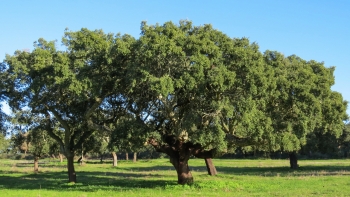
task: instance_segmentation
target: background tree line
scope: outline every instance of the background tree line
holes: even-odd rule
[[[158,152],[166,154],[177,172],[179,185],[194,182],[187,161],[194,157],[204,159],[210,173],[216,171],[211,159],[229,153],[262,153],[266,155],[287,154],[290,160],[291,168],[297,168],[297,153],[347,155],[348,129],[344,123],[348,118],[346,113],[347,103],[339,93],[331,90],[334,80],[334,67],[325,67],[323,63],[312,60],[308,61],[294,55],[286,57],[277,51],[266,51],[262,53],[256,43],[252,43],[246,38],[231,38],[210,25],[194,26],[188,21],[180,21],[179,25],[169,22],[162,25],[150,25],[142,21],[140,37],[137,39],[129,35],[107,34],[100,30],[92,31],[84,28],[79,31],[66,30],[62,39],[65,50],[58,50],[55,41],[47,41],[41,37],[34,45],[35,49],[31,52],[17,51],[12,55],[7,55],[1,66],[1,100],[6,101],[15,113],[10,119],[14,138],[13,143],[21,146],[25,142],[36,159],[49,152],[62,153],[67,158],[68,180],[76,183],[76,173],[74,167],[74,156],[84,156],[87,152],[112,153],[115,162],[117,152],[140,152],[146,145],[150,145]]]

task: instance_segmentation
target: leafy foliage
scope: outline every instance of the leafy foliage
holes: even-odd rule
[[[25,107],[31,111],[27,113],[40,120],[40,127],[34,127],[32,139],[40,139],[40,132],[45,132],[57,142],[59,147],[70,162],[76,151],[100,151],[108,145],[109,151],[135,151],[143,147],[146,141],[158,151],[165,153],[169,156],[180,178],[181,170],[190,172],[186,161],[192,156],[200,158],[210,158],[232,151],[236,148],[250,146],[246,149],[270,152],[278,151],[293,152],[299,151],[307,142],[309,136],[314,133],[338,137],[342,136],[347,104],[339,93],[332,91],[331,87],[334,83],[334,67],[326,68],[324,64],[313,60],[307,61],[295,55],[286,57],[275,51],[260,52],[258,44],[250,42],[247,38],[231,38],[209,25],[195,26],[189,21],[181,21],[178,25],[171,22],[153,25],[142,22],[140,39],[136,39],[128,35],[106,34],[101,30],[92,31],[84,28],[75,32],[66,30],[62,42],[67,50],[57,50],[55,41],[47,41],[41,38],[34,45],[35,49],[31,52],[17,51],[13,56],[7,55],[5,60],[1,65],[1,88],[5,90],[1,92],[1,100],[7,100],[12,109],[20,111]],[[69,174],[75,174],[73,164],[68,162]]]

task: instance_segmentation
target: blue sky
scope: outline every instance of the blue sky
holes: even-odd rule
[[[5,54],[13,54],[14,50],[32,49],[34,41],[41,37],[47,40],[60,40],[66,27],[74,31],[84,27],[91,29],[102,29],[106,32],[117,33],[128,33],[135,37],[139,37],[141,21],[146,21],[150,24],[161,23],[168,21],[177,22],[182,19],[191,20],[195,25],[212,24],[214,28],[220,30],[231,37],[248,37],[250,41],[259,43],[261,51],[274,50],[290,55],[295,54],[307,60],[323,61],[326,66],[336,66],[335,76],[336,82],[332,89],[341,93],[345,100],[350,101],[350,49],[350,1],[346,0],[331,1],[327,0],[295,0],[291,1],[275,0],[261,0],[241,1],[231,0],[203,1],[195,0],[189,1],[179,0],[173,1],[157,0],[101,1],[81,0],[70,1],[62,0],[58,1],[36,0],[27,1],[13,0],[1,0],[0,5],[1,10],[0,15],[1,28],[0,35],[0,61],[4,60]],[[350,114],[350,108],[346,111]]]

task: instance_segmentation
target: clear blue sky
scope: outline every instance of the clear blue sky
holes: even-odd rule
[[[198,0],[187,1],[181,0],[172,1],[158,0],[137,0],[109,1],[105,0],[95,1],[89,0],[59,1],[37,0],[1,0],[0,5],[1,10],[0,15],[1,26],[0,37],[0,62],[4,59],[6,53],[11,55],[15,50],[32,49],[34,41],[41,37],[47,40],[60,40],[66,27],[74,31],[84,27],[91,29],[102,29],[106,32],[119,33],[126,33],[139,37],[141,21],[146,21],[150,24],[161,23],[168,21],[177,22],[182,19],[189,19],[196,25],[211,24],[217,29],[232,37],[248,37],[251,41],[259,44],[261,51],[270,50],[276,50],[287,55],[295,54],[306,60],[324,61],[326,66],[336,66],[335,76],[336,82],[332,89],[341,93],[345,100],[350,101],[350,55],[350,0],[338,0],[334,1],[326,0],[295,0],[291,1],[277,0],[253,0],[249,1],[223,0],[214,1]],[[346,111],[350,114],[350,108]]]

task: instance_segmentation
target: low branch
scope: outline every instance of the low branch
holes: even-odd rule
[[[172,157],[176,156],[175,152],[171,146],[165,145],[160,145],[154,138],[151,138],[148,140],[148,144],[152,145],[158,153],[159,152],[165,153],[169,156]]]
[[[197,149],[193,151],[192,150],[192,155],[196,157],[196,158],[200,158],[204,159],[211,158],[215,157],[215,149],[209,150]]]
[[[62,119],[62,118],[58,112],[54,109],[50,107],[47,107],[48,109],[55,117],[60,123],[62,126],[66,131],[70,131],[70,128],[66,121]]]
[[[87,119],[88,119],[94,110],[100,106],[103,100],[102,98],[97,98],[96,97],[95,102],[89,109],[88,108],[84,115],[84,118]]]
[[[76,149],[80,148],[87,138],[88,138],[92,135],[95,130],[91,130],[90,128],[90,130],[83,133],[83,135],[79,138],[78,142],[74,145],[74,149]],[[73,137],[71,140],[74,141]]]
[[[53,128],[51,126],[50,116],[47,112],[46,117],[47,120],[46,124],[46,128],[45,128],[48,133],[48,135],[58,142],[60,146],[61,147],[65,147],[63,142],[61,138],[53,132]]]
[[[104,125],[100,125],[95,123],[90,119],[87,120],[88,126],[89,128],[93,130],[102,131],[112,132],[112,130],[106,126]]]
[[[223,117],[221,116],[220,115],[221,122],[220,120],[221,124],[221,125],[223,129],[225,132],[226,133],[230,133],[230,130],[229,127],[225,124],[224,120],[225,121]]]

